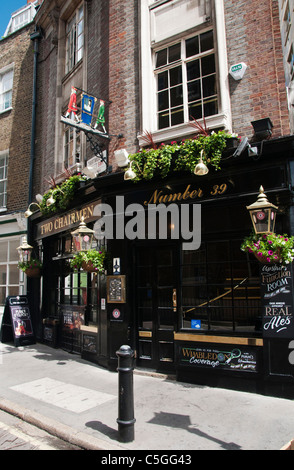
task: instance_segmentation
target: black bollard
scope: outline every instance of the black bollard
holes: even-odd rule
[[[134,414],[133,380],[133,362],[134,352],[128,345],[124,345],[115,353],[118,357],[118,367],[117,369],[119,377],[118,396],[118,419],[117,419],[119,435],[119,440],[122,442],[130,442],[134,440],[134,425],[135,421]]]

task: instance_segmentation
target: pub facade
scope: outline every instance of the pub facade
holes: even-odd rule
[[[181,173],[164,181],[156,177],[153,183],[126,181],[121,173],[91,181],[78,190],[78,196],[68,211],[44,220],[37,214],[32,216],[35,238],[43,257],[43,275],[41,279],[42,315],[39,319],[40,340],[54,347],[61,347],[99,365],[115,370],[117,366],[116,352],[122,344],[129,344],[134,351],[136,367],[160,371],[177,376],[178,380],[224,387],[233,387],[264,393],[291,394],[293,385],[293,366],[290,362],[290,344],[293,333],[293,282],[291,265],[263,264],[252,255],[240,249],[244,237],[253,230],[247,206],[256,200],[261,181],[267,189],[266,196],[282,210],[277,216],[276,233],[291,233],[292,196],[290,191],[293,137],[272,140],[263,145],[263,157],[257,162],[249,159],[247,153],[219,172],[213,172],[205,178]],[[94,231],[96,250],[105,249],[109,256],[103,273],[99,274],[82,270],[75,272],[68,266],[73,254],[72,232],[83,218]],[[165,205],[161,202],[163,212],[158,211],[158,218],[153,219],[152,211],[158,210],[159,204],[153,204],[157,197],[174,202]],[[190,222],[189,237],[184,230]],[[280,331],[279,322],[288,323]],[[33,286],[40,281],[33,279]],[[155,231],[152,220],[156,220]]]
[[[116,352],[122,344],[129,344],[134,352],[135,366],[176,375],[177,379],[200,384],[244,389],[261,393],[293,395],[293,365],[290,360],[292,331],[292,264],[263,264],[250,253],[241,250],[242,241],[253,231],[247,207],[254,203],[262,185],[268,201],[280,209],[276,217],[275,233],[293,235],[293,138],[290,134],[286,92],[283,88],[282,51],[279,36],[269,29],[279,24],[279,13],[265,5],[258,6],[266,25],[257,38],[255,24],[246,22],[253,2],[248,2],[240,13],[241,2],[219,1],[192,2],[188,0],[124,2],[117,1],[53,2],[45,0],[36,15],[36,27],[41,29],[38,88],[39,116],[37,127],[36,160],[34,177],[35,191],[43,195],[43,201],[30,217],[29,240],[43,263],[41,278],[26,279],[37,339],[53,347],[63,348],[101,366],[117,370]],[[74,266],[75,249],[72,234],[83,222],[94,233],[91,249],[106,254],[103,268],[92,272]],[[42,211],[45,195],[56,195],[69,171],[81,179],[67,205],[53,210]],[[103,118],[100,129],[82,120],[84,94],[95,102],[93,116]],[[273,65],[271,48],[252,56],[252,41],[259,42],[264,33],[273,37],[277,63]],[[227,143],[219,149],[207,143],[224,130]],[[266,61],[269,72],[261,88],[259,70],[261,59]],[[236,47],[240,24],[246,40],[241,53]],[[203,152],[186,150],[192,141],[203,142]],[[67,115],[73,92],[77,105],[73,116]],[[168,172],[166,163],[171,153],[183,160],[171,160]],[[69,44],[82,46],[71,56]],[[50,188],[47,182],[54,169],[54,183]],[[232,14],[239,24],[232,26]]]

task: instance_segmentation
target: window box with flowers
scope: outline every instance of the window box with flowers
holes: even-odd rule
[[[219,170],[223,153],[227,149],[229,145],[234,147],[239,143],[239,139],[235,136],[224,131],[213,132],[203,131],[194,138],[184,140],[179,143],[174,141],[169,144],[162,144],[158,146],[152,142],[150,133],[148,138],[152,148],[144,148],[135,154],[129,155],[129,159],[131,163],[136,163],[132,167],[136,174],[135,182],[143,179],[149,180],[155,177],[166,178],[171,172],[187,171],[194,174],[195,166],[202,160],[206,166]]]
[[[67,208],[70,203],[74,198],[77,191],[86,180],[87,179],[79,174],[68,177],[66,180],[65,180],[59,185],[55,184],[53,179],[53,187],[47,192],[43,196],[42,201],[40,204],[40,209],[43,215],[49,216],[53,214],[59,210],[61,211]]]
[[[241,250],[247,252],[252,253],[262,264],[288,264],[292,262],[294,258],[294,237],[290,237],[285,234],[281,235],[273,233],[267,234],[252,234],[248,237],[246,237],[241,245]]]

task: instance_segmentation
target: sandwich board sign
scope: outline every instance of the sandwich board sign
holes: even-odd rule
[[[33,330],[30,312],[27,296],[20,295],[18,296],[8,296],[6,299],[4,313],[2,318],[1,331],[1,342],[5,343],[13,340],[16,347],[31,344],[35,344],[35,338]]]

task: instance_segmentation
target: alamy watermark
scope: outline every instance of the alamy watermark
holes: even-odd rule
[[[116,196],[116,201],[115,210],[108,204],[104,203],[98,204],[95,208],[94,214],[101,217],[95,223],[94,228],[96,240],[126,239],[131,240],[157,239],[162,240],[173,239],[183,239],[183,250],[197,250],[201,244],[201,204],[172,204],[166,205],[162,203],[158,204],[148,204],[147,208],[140,204],[136,203],[132,203],[126,206],[124,196]]]
[[[116,196],[115,201],[115,207],[105,203],[98,204],[95,208],[94,215],[100,218],[94,224],[95,237],[98,241],[117,239],[121,240],[126,238],[129,240],[153,240],[157,239],[162,240],[182,240],[182,246],[183,250],[198,250],[201,244],[201,204],[179,204],[172,203],[167,205],[163,203],[156,204],[150,203],[142,205],[138,203],[132,203],[126,206],[124,196]],[[290,353],[288,358],[291,365],[294,365],[294,339],[289,344],[289,349],[293,349]]]

